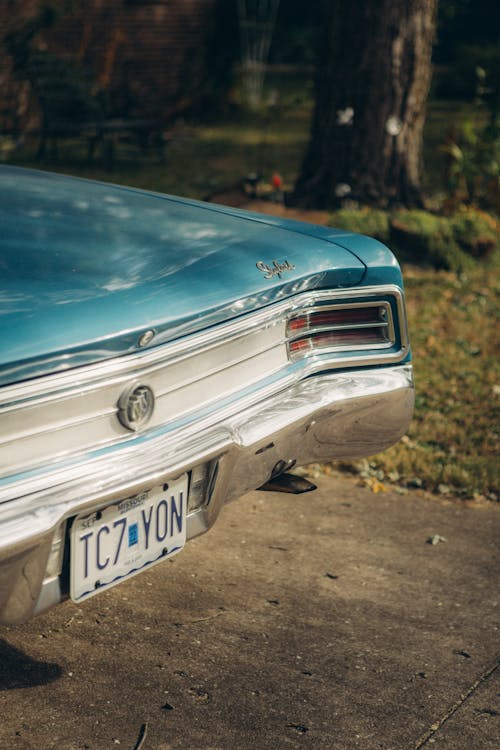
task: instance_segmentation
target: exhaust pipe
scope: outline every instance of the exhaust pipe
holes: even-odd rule
[[[299,476],[287,473],[282,473],[273,477],[258,489],[261,491],[266,491],[281,492],[293,494],[300,494],[318,489],[315,485],[304,478]]]

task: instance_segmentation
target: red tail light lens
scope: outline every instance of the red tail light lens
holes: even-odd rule
[[[323,349],[342,349],[351,350],[361,348],[372,348],[385,347],[393,343],[393,330],[390,306],[387,302],[354,306],[322,308],[297,314],[289,320],[287,329],[290,355],[298,356]]]

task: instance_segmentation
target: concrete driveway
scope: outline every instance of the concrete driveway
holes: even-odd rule
[[[259,750],[297,748],[320,750],[430,750],[496,750],[500,745],[498,589],[500,511],[496,506],[472,507],[391,492],[375,494],[345,476],[320,478],[318,492],[298,496],[255,492],[227,507],[214,530],[191,543],[178,557],[82,605],[67,603],[23,626],[0,629],[0,750],[111,750]],[[437,535],[445,540],[433,545],[426,541]]]

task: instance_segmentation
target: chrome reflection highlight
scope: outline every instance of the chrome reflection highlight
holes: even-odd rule
[[[138,346],[142,348],[148,345],[152,341],[155,336],[155,331],[151,329],[149,329],[141,335],[138,341]]]

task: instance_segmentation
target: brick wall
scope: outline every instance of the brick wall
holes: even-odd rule
[[[118,116],[154,116],[168,120],[197,99],[206,73],[206,58],[207,40],[213,29],[215,0],[73,0],[71,14],[60,13],[56,23],[48,30],[38,32],[35,43],[37,47],[45,50],[86,72],[95,89],[104,93],[111,114]],[[43,3],[34,0],[0,0],[0,37],[21,18],[32,16]],[[4,54],[0,59],[0,77],[9,78],[9,67]],[[62,0],[54,0],[53,4],[63,9],[69,5]]]
[[[133,111],[128,114],[151,114],[160,115],[181,106],[182,101],[195,97],[204,74],[204,55],[207,33],[211,25],[211,14],[216,0],[164,0],[160,3],[141,0],[81,0],[73,5],[78,9],[72,16],[61,20],[46,37],[50,49],[85,66],[102,89],[114,93],[113,107],[117,110],[129,108]]]

